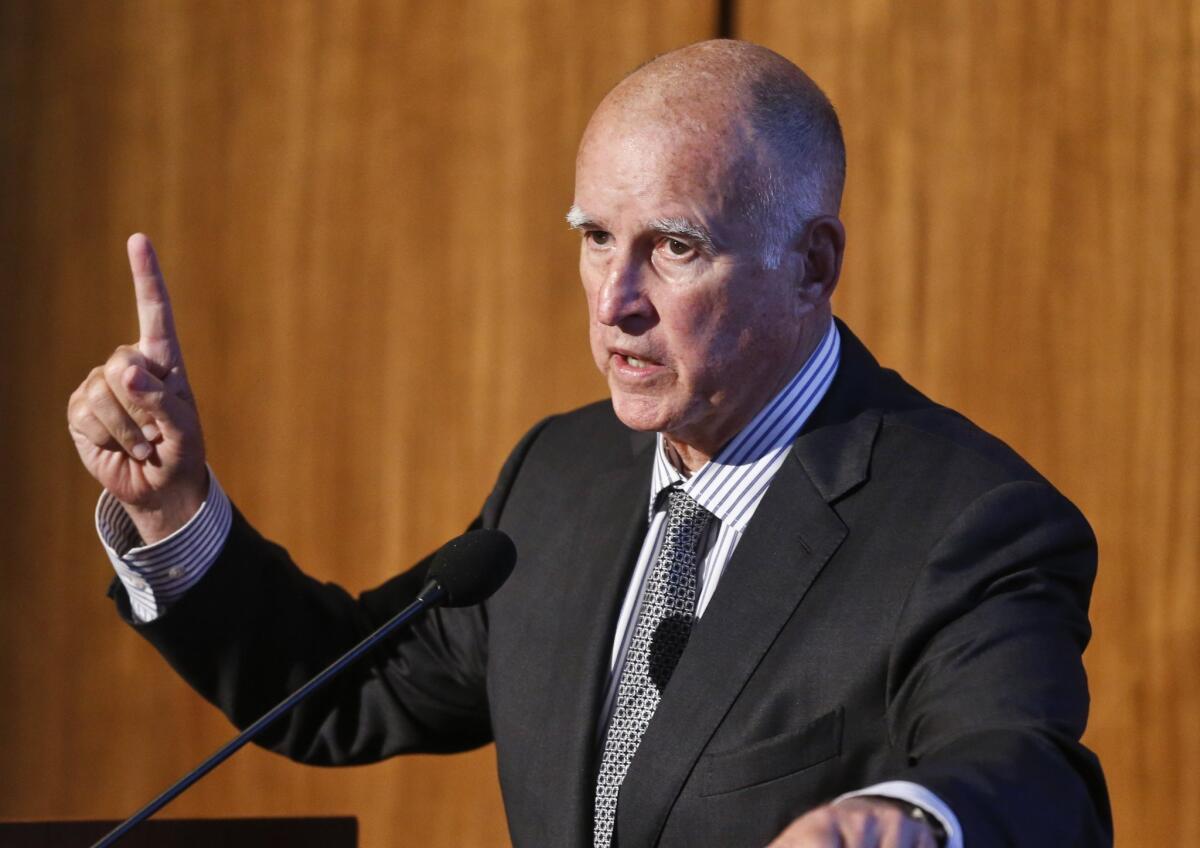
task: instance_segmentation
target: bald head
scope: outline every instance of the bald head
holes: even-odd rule
[[[731,39],[697,43],[657,57],[629,74],[608,93],[594,114],[581,144],[581,153],[587,145],[643,131],[671,137],[680,150],[710,156],[713,168],[722,170],[730,190],[729,202],[738,204],[761,244],[764,265],[774,268],[787,245],[814,217],[838,214],[845,172],[845,152],[839,123],[830,101],[808,76],[788,60],[764,47]]]
[[[742,42],[716,41],[694,45],[660,57],[629,75],[604,98],[585,132],[576,163],[575,200],[567,220],[581,232],[580,274],[588,304],[590,341],[597,366],[607,377],[616,414],[630,429],[661,432],[684,466],[694,470],[714,456],[801,368],[831,328],[831,296],[838,280],[845,236],[836,214],[841,190],[843,153],[838,122],[826,98],[798,68],[770,51]]]

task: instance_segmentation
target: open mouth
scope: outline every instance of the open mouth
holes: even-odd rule
[[[663,363],[643,355],[637,355],[632,352],[619,349],[610,349],[610,354],[618,371],[630,377],[647,375],[663,370]]]

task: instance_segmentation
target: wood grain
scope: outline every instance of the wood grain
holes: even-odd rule
[[[363,589],[457,531],[476,510],[509,444],[539,416],[604,394],[587,356],[572,237],[560,223],[570,199],[573,146],[592,106],[620,73],[654,53],[710,33],[717,4],[622,2],[595,8],[545,2],[31,2],[0,3],[0,462],[0,533],[5,591],[1,594],[0,817],[106,817],[129,812],[229,736],[226,723],[180,684],[138,638],[116,623],[103,595],[107,570],[89,525],[96,486],[79,467],[62,426],[65,399],[89,368],[133,335],[136,323],[121,243],[135,229],[151,233],[163,256],[215,469],[242,509],[317,575]],[[1087,739],[1103,760],[1113,796],[1119,845],[1200,841],[1200,683],[1200,521],[1200,288],[1200,186],[1200,11],[1183,0],[794,1],[738,0],[736,32],[795,58],[829,91],[843,118],[851,156],[845,213],[851,245],[837,307],[880,356],[936,398],[959,408],[1012,443],[1083,507],[1099,534],[1102,554],[1088,661],[1095,707]],[[359,814],[365,846],[506,843],[490,750],[455,758],[411,758],[338,773],[295,767],[261,751],[245,751],[171,811],[176,815]]]
[[[1,597],[0,818],[101,818],[128,814],[231,735],[224,720],[182,685],[136,635],[116,622],[104,593],[109,571],[90,524],[97,487],[79,466],[64,429],[65,400],[91,367],[137,334],[123,243],[129,232],[148,231],[160,249],[215,472],[249,518],[319,577],[366,589],[460,530],[478,509],[510,445],[540,417],[604,395],[588,354],[574,238],[561,221],[572,195],[574,145],[593,106],[622,73],[653,54],[711,34],[716,4],[622,0],[597,9],[533,0],[261,2],[13,2],[0,5],[0,337],[3,593]],[[173,815],[360,815],[363,845],[501,845],[507,842],[491,750],[454,758],[419,757],[337,772],[300,768],[261,751],[246,750],[169,809]]]
[[[835,5],[802,0],[739,0],[736,34],[772,47],[802,65],[827,90],[840,112],[848,141],[849,175],[844,210],[850,244],[837,309],[881,356],[935,398],[961,410],[1014,445],[1085,510],[1099,537],[1102,560],[1092,608],[1094,639],[1086,657],[1094,700],[1087,741],[1102,758],[1113,799],[1118,845],[1192,844],[1200,840],[1200,676],[1200,379],[1200,168],[1200,6],[1189,2],[1113,0],[850,1]]]

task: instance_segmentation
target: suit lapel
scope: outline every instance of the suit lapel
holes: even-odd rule
[[[553,656],[546,666],[555,668],[554,690],[560,694],[556,709],[541,716],[546,724],[540,738],[546,741],[540,772],[547,776],[547,786],[570,787],[563,797],[565,803],[543,813],[565,817],[564,827],[551,830],[573,834],[570,844],[590,844],[593,811],[595,736],[611,655],[613,634],[630,573],[646,531],[647,498],[653,439],[636,438],[638,449],[630,464],[610,470],[593,481],[580,511],[573,553],[564,564],[563,607],[556,611],[560,622],[558,643],[544,646]]]
[[[708,742],[746,682],[848,532],[831,505],[867,479],[872,447],[882,421],[875,402],[908,400],[897,377],[883,370],[841,321],[842,359],[834,383],[793,447],[746,530],[701,621],[697,625],[623,784],[618,812],[618,844],[656,845],[676,798]],[[569,818],[556,832],[571,833],[570,844],[590,844],[594,798],[595,731],[608,674],[614,628],[631,570],[646,530],[646,498],[654,440],[635,436],[631,464],[608,472],[593,482],[580,521],[562,614],[561,642],[547,648],[555,653],[556,689],[564,693],[561,709],[546,717],[544,768],[550,786],[571,787],[562,806],[544,813]]]
[[[816,426],[799,437],[748,526],[702,619],[698,622],[622,786],[618,811],[619,845],[656,845],[670,810],[699,757],[746,682],[848,532],[830,504],[867,479],[871,449],[881,421],[877,412],[864,412],[847,420],[837,409],[827,410],[836,413],[813,419]]]

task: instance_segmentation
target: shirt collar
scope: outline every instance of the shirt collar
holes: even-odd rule
[[[745,526],[795,438],[829,387],[837,370],[840,356],[840,335],[832,319],[820,343],[797,373],[715,457],[687,478],[671,464],[662,434],[658,434],[650,485],[648,511],[651,520],[665,490],[677,485],[725,524],[732,524],[740,530]]]

